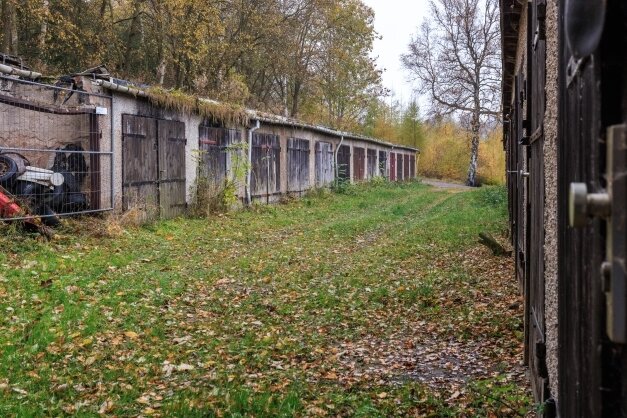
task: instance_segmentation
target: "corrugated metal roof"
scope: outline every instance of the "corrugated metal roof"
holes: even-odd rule
[[[276,125],[294,127],[313,131],[337,137],[343,137],[346,139],[358,140],[388,147],[406,150],[419,153],[419,149],[389,142],[374,138],[354,133],[337,130],[326,126],[310,124],[296,119],[250,109],[246,109],[245,111],[249,119]],[[109,81],[97,80],[96,83],[104,88],[118,93],[136,96],[146,96],[145,91],[140,88],[125,86],[120,83],[113,83]],[[221,103],[211,99],[198,97],[198,100],[213,104],[220,105]]]

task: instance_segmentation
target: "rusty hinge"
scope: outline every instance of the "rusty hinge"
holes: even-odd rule
[[[623,344],[627,343],[627,207],[627,124],[610,126],[607,131],[607,190],[589,194],[585,183],[572,183],[569,198],[569,206],[570,224],[574,227],[582,227],[587,225],[589,218],[596,217],[605,219],[607,223],[606,244],[606,260],[601,267],[602,287],[606,297],[606,330],[611,341]]]

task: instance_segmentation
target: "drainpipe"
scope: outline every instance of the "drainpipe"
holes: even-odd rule
[[[341,147],[344,140],[344,136],[342,134],[341,139],[337,147],[336,148],[334,155],[334,160],[335,178],[335,182],[337,183],[339,175],[339,171],[337,162],[337,158],[339,151],[340,147]]]
[[[392,176],[391,169],[391,155],[395,148],[395,147],[394,143],[389,151],[388,158],[386,162],[386,170],[388,174],[388,181],[390,180]],[[395,158],[395,166],[398,162]],[[396,173],[394,173],[394,176],[396,176]],[[395,179],[395,181],[398,181],[398,179]]]
[[[4,64],[0,64],[0,73],[8,75],[15,75],[26,78],[31,79],[35,79],[40,78],[43,74],[35,72],[26,70],[18,69],[12,67]]]
[[[249,129],[248,142],[248,163],[246,179],[246,197],[247,203],[249,206],[252,202],[251,191],[251,183],[252,161],[252,143],[253,133],[260,128],[260,122],[258,119],[255,126]]]

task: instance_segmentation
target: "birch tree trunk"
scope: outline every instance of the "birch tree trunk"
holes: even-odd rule
[[[49,0],[43,0],[43,10],[42,19],[40,27],[39,42],[40,54],[44,54],[46,49],[47,36],[48,30],[48,26],[49,4]]]

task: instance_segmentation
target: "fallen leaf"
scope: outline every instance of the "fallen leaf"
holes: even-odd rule
[[[99,414],[106,414],[110,412],[113,408],[114,405],[112,401],[110,400],[106,400],[106,401],[102,403],[98,411]]]

